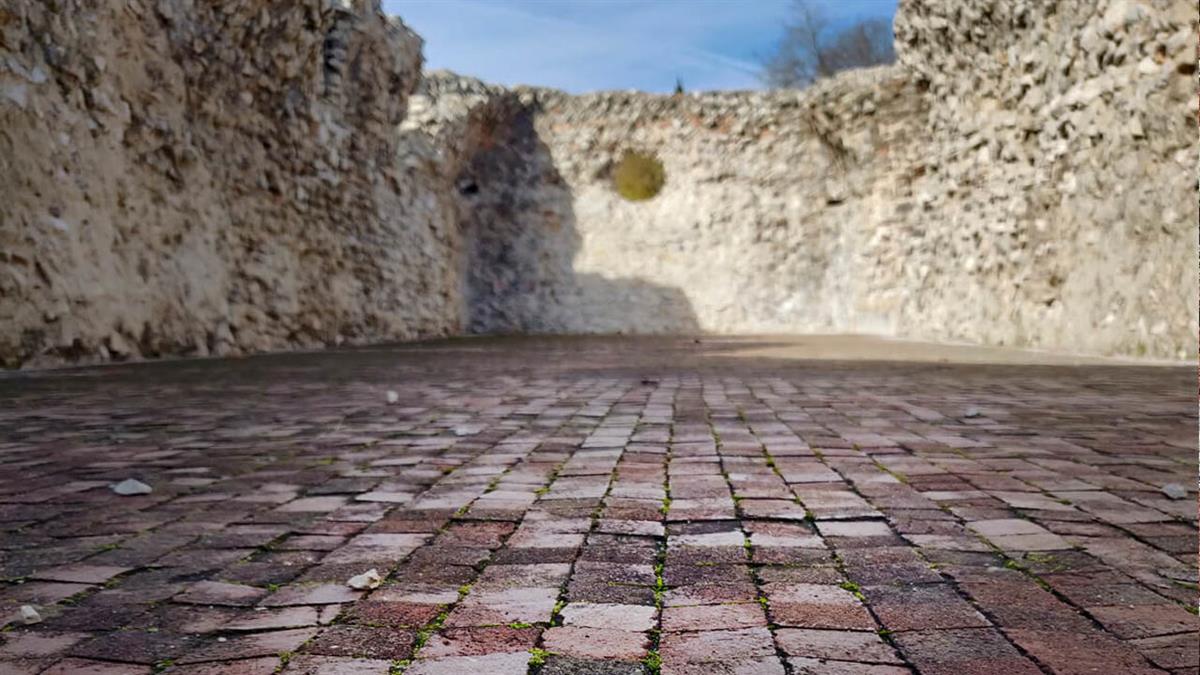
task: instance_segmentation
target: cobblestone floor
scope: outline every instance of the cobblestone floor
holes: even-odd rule
[[[634,674],[849,674],[1198,673],[1195,368],[1007,366],[814,362],[731,357],[728,342],[660,339],[455,341],[351,352],[150,364],[0,376],[0,611],[12,618],[24,604],[37,607],[41,623],[12,622],[0,636],[0,672],[65,674],[183,673]],[[118,497],[107,486],[133,476],[154,487],[150,495]],[[346,580],[373,567],[386,579],[374,591],[352,591]],[[1163,493],[1171,483],[1188,490],[1181,500]]]

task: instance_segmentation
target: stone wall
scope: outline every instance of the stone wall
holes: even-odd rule
[[[715,332],[719,333],[896,332],[887,315],[866,304],[858,267],[897,178],[908,169],[908,154],[924,124],[924,97],[894,68],[850,73],[799,93],[713,93],[666,96],[613,92],[575,97],[541,89],[518,92],[529,104],[518,128],[524,140],[483,152],[462,178],[475,189],[460,195],[470,250],[476,251],[469,288],[470,329],[483,332]],[[651,152],[663,162],[668,177],[661,193],[647,202],[629,202],[612,189],[611,169],[627,149]]]
[[[912,184],[912,214],[899,229],[881,231],[875,250],[904,253],[870,282],[873,292],[894,296],[901,322],[921,327],[919,335],[1064,350],[1195,359],[1197,331],[1197,89],[1196,85],[1197,9],[1189,0],[976,0],[909,0],[903,3],[895,25],[901,66],[927,84],[932,105],[927,123],[932,140],[918,165],[924,174]]]
[[[868,333],[1080,352],[1190,358],[1197,352],[1195,9],[1183,0],[1020,2],[1016,0],[904,0],[896,22],[899,65],[844,74],[803,91],[655,95],[614,91],[577,97],[541,89],[506,90],[447,74],[419,75],[419,39],[369,1],[133,0],[122,3],[0,1],[0,358],[9,365],[183,354],[225,354],[473,332]],[[612,190],[610,169],[626,149],[654,152],[666,167],[663,193],[646,202],[626,202]]]
[[[373,4],[290,0],[136,0],[105,2],[0,0],[0,358],[9,365],[81,359],[243,352],[448,334],[458,329],[457,221],[419,189],[420,182],[395,161],[408,96],[420,77],[420,40],[398,22],[385,19]]]
[[[1195,11],[1187,2],[1008,2],[913,0],[902,5],[896,24],[901,63],[895,67],[848,73],[798,93],[709,93],[668,96],[614,92],[573,97],[546,90],[519,91],[529,110],[520,125],[527,140],[502,146],[507,162],[488,160],[463,174],[473,193],[459,196],[470,249],[476,250],[468,326],[481,332],[855,332],[1089,353],[1189,358],[1196,354],[1197,274]],[[654,152],[668,173],[664,192],[649,202],[626,202],[613,191],[609,169],[626,149]],[[475,101],[510,99],[514,94],[462,81],[426,86],[430,96],[453,99],[469,88]]]

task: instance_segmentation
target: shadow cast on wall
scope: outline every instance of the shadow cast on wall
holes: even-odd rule
[[[455,183],[465,251],[463,272],[465,305],[463,324],[470,334],[540,333],[544,334],[625,333],[634,325],[636,333],[685,334],[700,332],[697,316],[685,294],[679,289],[632,278],[608,278],[597,274],[576,272],[572,263],[583,242],[576,226],[572,192],[556,168],[551,153],[536,131],[531,110],[517,105],[504,114],[512,118],[486,125],[476,154],[466,163]]]

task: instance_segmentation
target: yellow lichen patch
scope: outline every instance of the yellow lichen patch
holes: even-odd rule
[[[627,151],[615,167],[612,174],[615,190],[623,197],[631,201],[645,201],[657,195],[665,184],[665,171],[661,162],[653,154],[631,151]]]

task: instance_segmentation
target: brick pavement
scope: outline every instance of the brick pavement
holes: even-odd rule
[[[353,673],[846,674],[1198,673],[1196,378],[1194,369],[806,362],[732,357],[727,342],[657,339],[459,341],[334,353],[135,365],[0,376],[0,611],[11,622],[0,636],[0,673]],[[131,476],[154,486],[150,495],[118,497],[107,486]],[[375,590],[353,591],[345,581],[374,567],[386,580]],[[12,619],[22,605],[35,605],[44,620],[31,626]],[[1170,499],[1161,489],[1171,482],[1186,486],[1186,499]]]

